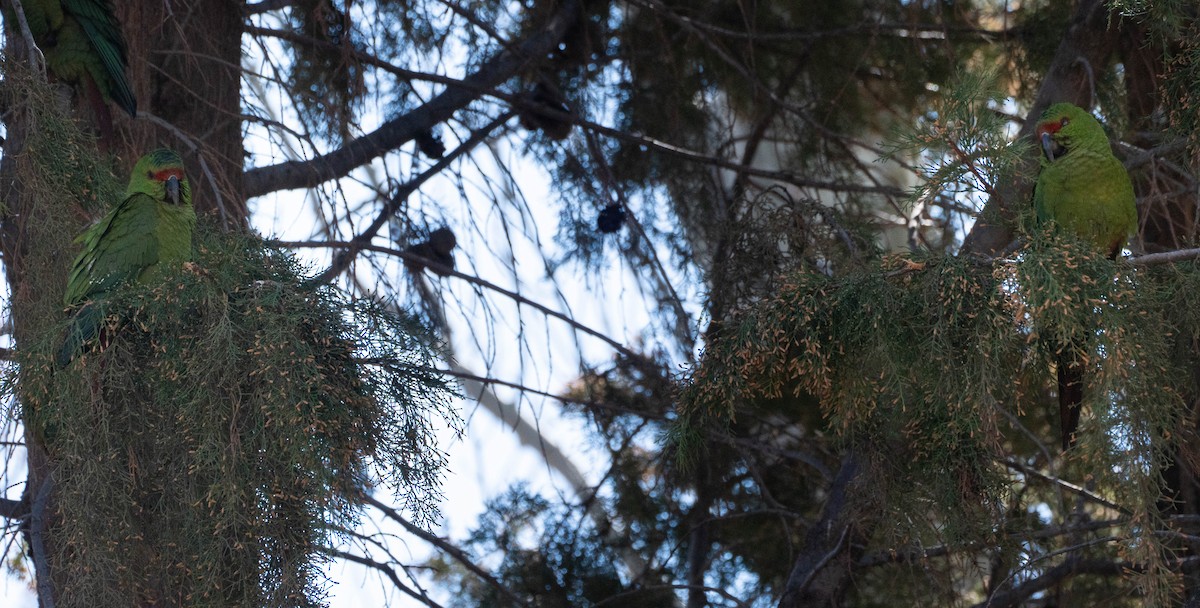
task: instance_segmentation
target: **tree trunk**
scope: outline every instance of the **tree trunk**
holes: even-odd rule
[[[182,154],[192,183],[194,203],[199,214],[214,214],[225,228],[246,225],[247,209],[241,192],[244,154],[241,132],[240,79],[243,23],[242,3],[231,0],[197,0],[186,2],[118,2],[117,11],[129,44],[130,76],[143,118],[122,121],[124,135],[120,150],[127,166],[149,150],[160,147],[172,147]]]
[[[113,107],[116,137],[105,146],[116,157],[115,170],[122,180],[139,156],[157,147],[171,147],[183,154],[197,212],[217,217],[226,229],[246,226],[247,209],[241,192],[243,152],[241,134],[240,83],[242,4],[231,0],[196,0],[188,2],[120,2],[115,8],[129,47],[129,78],[138,100],[139,118],[133,119]],[[66,269],[76,251],[70,237],[87,223],[86,216],[101,213],[115,202],[103,199],[85,213],[80,208],[67,211],[74,219],[50,218],[47,214],[63,214],[69,203],[50,209],[34,200],[19,178],[30,127],[19,98],[6,118],[5,152],[0,169],[0,185],[7,212],[0,227],[0,245],[12,294],[13,333],[18,347],[33,343],[62,318],[61,298],[66,281]],[[68,565],[55,563],[63,553],[61,539],[56,538],[56,525],[73,515],[56,510],[51,473],[56,467],[51,454],[26,417],[29,472],[23,500],[34,508],[25,530],[33,555],[41,606],[64,606],[89,601],[63,592],[71,582]],[[83,96],[61,84],[63,101],[81,108],[73,113],[86,131],[96,132],[95,117],[83,105]],[[7,43],[11,56],[22,62],[30,55],[22,36],[8,18]],[[162,607],[182,596],[164,588],[161,598],[147,599]],[[85,184],[60,184],[65,188],[83,189]],[[73,223],[73,229],[62,229],[63,222]]]

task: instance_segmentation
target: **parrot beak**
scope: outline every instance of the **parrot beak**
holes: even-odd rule
[[[166,198],[174,205],[180,204],[180,183],[178,177],[174,176],[170,176],[165,182]]]
[[[1052,138],[1051,133],[1043,131],[1040,136],[1040,143],[1044,154],[1049,161],[1053,162],[1055,159],[1055,149],[1056,145]]]

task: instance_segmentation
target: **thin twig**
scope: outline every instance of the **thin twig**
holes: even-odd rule
[[[403,368],[414,369],[474,381],[484,385],[496,385],[515,389],[522,392],[555,400],[565,404],[573,404],[607,411],[619,414],[626,414],[636,416],[643,419],[666,422],[667,418],[663,415],[610,404],[602,402],[553,393],[541,390],[519,383],[507,381],[492,377],[486,377],[471,373],[462,369],[457,369],[397,364],[393,361],[387,361],[379,359],[356,359],[358,363],[379,365],[389,368]],[[791,452],[781,450],[773,453],[790,454]]]
[[[386,564],[378,562],[366,557],[323,546],[322,551],[331,556],[367,566],[382,572],[396,587],[406,594],[432,608],[442,608],[442,606],[425,594],[417,592],[403,583],[393,568]]]
[[[34,66],[34,71],[40,78],[43,83],[46,79],[46,61],[41,49],[37,46],[30,29],[22,5],[21,0],[10,0],[12,8],[17,20],[22,37],[28,49],[30,62]]]
[[[568,315],[551,309],[518,293],[511,291],[481,278],[463,273],[448,266],[442,265],[414,253],[393,248],[367,244],[355,244],[351,241],[272,241],[267,244],[274,246],[297,248],[322,247],[336,248],[341,247],[356,247],[361,250],[382,253],[417,262],[445,276],[453,276],[478,286],[494,291],[512,299],[518,303],[530,306],[546,315],[560,320],[580,331],[603,341],[622,354],[631,357],[641,356],[614,339],[601,332],[579,322]]]
[[[838,540],[832,549],[825,554],[809,572],[807,577],[799,584],[798,591],[804,591],[820,571],[839,554],[840,554],[844,547],[851,527],[848,523],[844,527]]]
[[[1010,468],[1051,483],[1096,503],[1114,510],[1124,515],[1132,515],[1129,510],[1098,495],[1080,486],[1049,475],[1015,461],[1006,459],[999,462]]]
[[[440,549],[497,590],[517,606],[529,606],[529,604],[521,600],[516,594],[497,579],[481,567],[474,563],[464,551],[441,538],[413,524],[403,517],[394,509],[376,499],[368,493],[363,493],[362,497],[365,503],[381,511],[386,517],[398,523],[410,533]]]
[[[397,192],[387,200],[371,224],[347,243],[345,250],[337,254],[328,268],[311,281],[317,284],[328,283],[347,269],[357,255],[375,236],[378,232],[399,209],[409,196],[428,180],[439,174],[454,161],[490,136],[492,132],[500,127],[514,116],[514,112],[510,111],[500,115],[481,128],[474,130],[464,142],[417,176],[399,187]],[[424,257],[418,260],[424,262]]]

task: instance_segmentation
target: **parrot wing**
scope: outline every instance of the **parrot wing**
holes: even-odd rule
[[[63,10],[75,17],[101,61],[108,76],[109,90],[105,91],[113,101],[132,116],[136,116],[136,100],[125,72],[128,63],[126,46],[111,4],[106,0],[62,0]]]
[[[82,234],[78,240],[84,248],[75,261],[69,275],[65,303],[70,306],[109,292],[124,282],[137,280],[141,273],[158,262],[160,245],[154,228],[157,222],[156,201],[148,195],[136,193],[129,196],[98,223]]]
[[[84,350],[84,345],[99,336],[105,315],[103,304],[94,300],[128,281],[136,281],[144,270],[155,265],[159,257],[159,243],[153,229],[156,221],[155,200],[147,195],[138,193],[128,197],[100,221],[82,234],[76,241],[83,243],[83,250],[75,260],[69,276],[67,290],[64,300],[68,306],[80,305],[67,329],[57,359],[58,367],[66,367],[73,358]]]
[[[84,351],[84,345],[99,336],[105,319],[105,314],[100,304],[89,302],[82,306],[74,315],[63,337],[56,361],[58,368],[65,368],[78,355]]]

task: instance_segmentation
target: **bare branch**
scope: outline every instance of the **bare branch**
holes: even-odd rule
[[[444,369],[440,368],[422,368],[425,370],[478,383],[482,385],[492,385],[503,386],[527,393],[555,400],[565,404],[570,403],[607,411],[614,413],[631,415],[646,419],[664,422],[668,420],[665,416],[644,411],[631,409],[593,400],[587,400],[549,392],[537,389],[521,383],[511,382],[492,377],[481,376],[459,368]],[[372,361],[361,361],[367,363]]]
[[[490,89],[470,85],[464,80],[438,74],[415,71],[400,67],[381,59],[375,55],[352,48],[344,48],[326,40],[322,40],[293,31],[254,25],[246,25],[245,32],[252,35],[272,37],[295,44],[309,46],[331,52],[347,53],[357,61],[376,68],[405,80],[415,80],[426,81],[445,85],[449,88],[457,88],[481,94],[488,93]]]
[[[508,112],[496,118],[483,127],[474,131],[468,139],[455,149],[419,175],[401,186],[398,190],[385,204],[371,224],[349,242],[347,249],[335,255],[331,266],[312,280],[317,283],[328,283],[347,269],[364,245],[372,240],[376,234],[396,212],[412,193],[428,180],[438,174],[458,158],[490,136],[491,132],[498,128],[510,119],[515,114]]]
[[[336,179],[409,141],[433,126],[450,118],[456,112],[482,96],[481,91],[493,88],[518,74],[529,64],[544,57],[560,43],[569,27],[579,18],[580,0],[566,0],[542,28],[514,50],[504,50],[490,60],[483,63],[477,71],[463,79],[461,87],[450,87],[420,107],[386,122],[373,132],[351,141],[344,146],[306,161],[290,161],[246,171],[244,178],[244,189],[247,197],[259,196],[273,191],[313,187],[330,180]]]
[[[37,75],[40,80],[44,82],[46,78],[46,63],[45,58],[41,50],[36,44],[30,29],[26,18],[24,9],[20,0],[9,0],[9,3],[16,18],[22,38],[26,45],[30,62],[33,67],[33,72]]]
[[[1075,575],[1084,574],[1107,576],[1120,576],[1128,571],[1136,570],[1138,568],[1131,564],[1100,559],[1082,559],[1072,558],[1061,564],[1045,571],[1040,575],[1028,580],[1006,592],[997,593],[977,605],[973,608],[1000,608],[1020,605],[1021,602],[1039,591],[1045,590]]]
[[[1129,515],[1130,511],[1124,507],[1107,500],[1083,487],[1044,473],[1013,460],[1001,460],[1002,464],[1010,468],[1030,476],[1049,482],[1090,501],[1116,511],[1124,515]]]
[[[950,545],[939,545],[928,547],[915,546],[870,554],[863,557],[857,562],[856,567],[870,567],[892,563],[919,562],[926,559],[949,556],[957,553],[980,550],[981,543],[968,543],[956,546]],[[1011,538],[1024,540],[1035,539],[1045,539],[1067,535],[1076,535],[1082,532],[1090,532],[1128,524],[1128,519],[1083,521],[1030,531],[1017,530],[1006,535]]]
[[[1129,259],[1130,265],[1143,266],[1148,266],[1172,263],[1190,260],[1200,257],[1200,248],[1191,248],[1143,255]]]
[[[402,259],[414,261],[437,271],[442,275],[456,277],[478,286],[494,291],[519,303],[530,306],[548,316],[561,320],[573,328],[603,341],[622,354],[631,357],[641,357],[618,341],[601,332],[579,322],[569,315],[553,310],[542,304],[517,293],[485,280],[433,262],[429,259],[410,252],[388,247],[366,244],[359,244],[358,249],[391,255]],[[355,246],[353,242],[335,241],[269,241],[269,244],[282,247],[350,247]]]
[[[29,506],[23,501],[4,498],[0,498],[0,516],[9,519],[17,519],[25,517],[29,515]]]
[[[323,548],[324,552],[331,556],[370,567],[381,572],[401,591],[426,605],[432,608],[442,608],[441,605],[428,596],[413,589],[403,583],[394,569],[390,565],[378,562],[366,557],[331,548]]]
[[[465,552],[456,546],[408,521],[394,509],[379,501],[369,494],[364,493],[363,498],[364,502],[376,508],[387,517],[404,527],[408,532],[435,546],[493,587],[510,600],[516,606],[529,606],[526,602],[522,601],[516,594],[505,586],[497,579],[481,567],[475,564]]]

